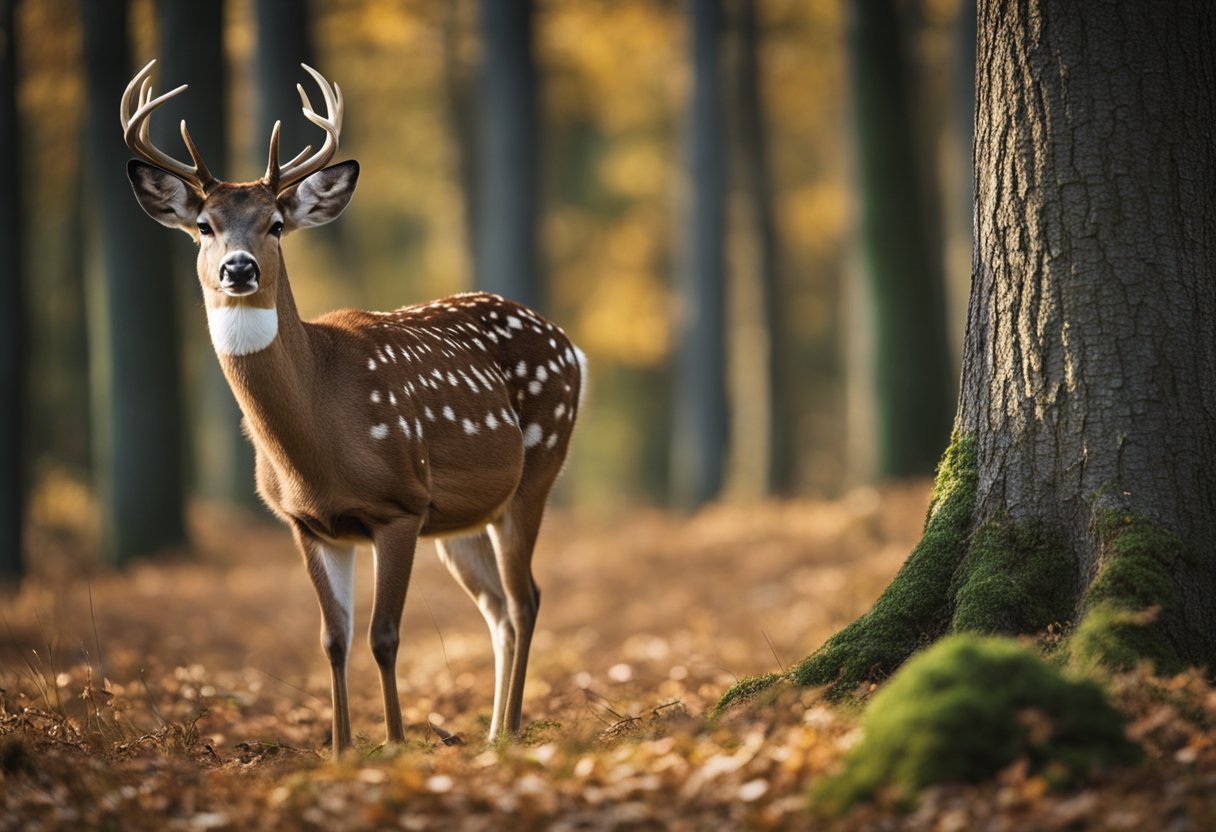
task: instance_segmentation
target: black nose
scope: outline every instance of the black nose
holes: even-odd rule
[[[236,287],[245,287],[256,283],[259,276],[259,271],[257,263],[251,256],[241,253],[227,257],[221,265],[220,276],[222,285]]]

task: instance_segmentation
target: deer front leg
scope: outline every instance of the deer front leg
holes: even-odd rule
[[[406,517],[376,529],[373,534],[375,583],[375,592],[369,634],[370,647],[379,669],[383,694],[387,739],[389,743],[400,742],[405,738],[397,685],[396,662],[400,638],[399,632],[402,613],[411,573],[420,521],[417,517]]]
[[[347,663],[353,636],[354,548],[337,546],[318,539],[296,528],[297,541],[303,552],[308,572],[317,595],[322,615],[322,644],[330,664],[333,718],[333,751],[335,760],[352,745],[347,686]]]

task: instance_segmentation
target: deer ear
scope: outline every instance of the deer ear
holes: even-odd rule
[[[359,166],[356,161],[350,160],[323,169],[309,176],[280,198],[280,204],[284,214],[285,229],[289,231],[328,223],[340,215],[349,203],[354,191],[359,173]]]
[[[133,159],[128,162],[127,171],[137,200],[145,212],[156,221],[168,227],[180,229],[193,236],[196,232],[195,226],[202,202],[198,195],[180,179],[174,175],[144,162]]]

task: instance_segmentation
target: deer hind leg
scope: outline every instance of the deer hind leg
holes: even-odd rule
[[[373,537],[375,591],[369,633],[370,646],[379,670],[383,697],[387,738],[389,743],[400,742],[405,738],[397,684],[396,663],[400,638],[400,622],[413,564],[417,535],[420,525],[418,518],[407,517],[392,522],[374,530]]]
[[[298,529],[295,536],[304,556],[308,572],[317,595],[322,615],[321,641],[330,664],[333,717],[333,750],[335,758],[352,745],[347,686],[347,664],[353,636],[354,584],[354,548],[331,545]]]
[[[436,545],[440,559],[481,611],[489,630],[494,653],[495,671],[493,706],[489,737],[492,741],[502,733],[506,706],[509,665],[515,649],[515,633],[507,613],[507,599],[499,576],[494,547],[486,531],[471,535],[437,540]]]
[[[487,527],[494,547],[499,575],[506,597],[507,616],[515,635],[514,648],[510,654],[504,732],[517,735],[520,731],[524,686],[531,643],[540,603],[540,592],[534,580],[531,567],[533,550],[543,513],[546,490],[536,499],[529,499],[518,492],[502,518]]]

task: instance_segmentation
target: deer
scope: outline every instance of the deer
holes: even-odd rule
[[[191,164],[164,153],[150,141],[150,115],[189,87],[185,84],[153,98],[152,61],[133,77],[120,100],[120,116],[125,142],[135,156],[126,169],[138,203],[155,222],[187,233],[198,247],[197,268],[212,346],[241,411],[244,430],[254,447],[258,495],[290,529],[320,604],[322,645],[331,673],[333,757],[352,748],[346,666],[353,642],[355,546],[371,542],[374,590],[368,639],[380,676],[388,744],[403,742],[404,729],[396,676],[400,623],[419,537],[434,538],[439,558],[479,609],[489,630],[495,665],[490,742],[519,734],[528,658],[541,598],[532,570],[533,552],[550,492],[565,460],[585,387],[587,359],[559,327],[524,306],[493,293],[463,293],[386,312],[341,309],[304,322],[296,309],[282,246],[285,235],[337,219],[351,200],[360,171],[356,160],[329,164],[337,153],[344,111],[341,89],[311,67],[302,65],[320,89],[327,114],[316,113],[302,85],[297,85],[305,118],[325,133],[317,152],[309,145],[286,163],[279,162],[280,122],[272,128],[265,174],[255,182],[225,182],[212,176],[182,120],[180,130]]]

